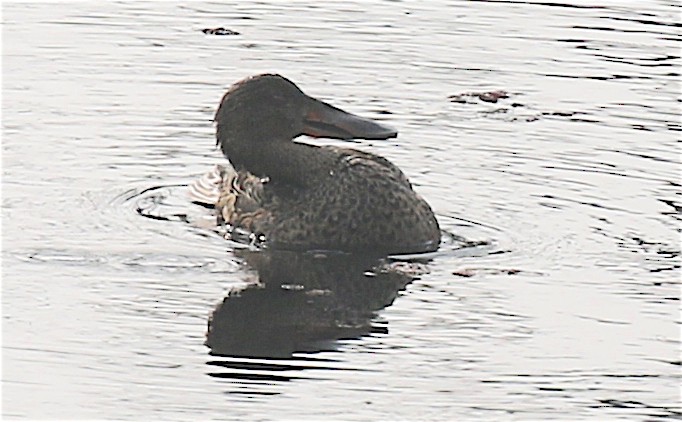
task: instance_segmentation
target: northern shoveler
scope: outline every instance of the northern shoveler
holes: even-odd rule
[[[217,166],[215,170],[193,185],[190,191],[195,201],[215,205],[219,220],[262,237],[273,247],[301,250],[323,249],[375,253],[415,253],[437,250],[440,240],[439,225],[430,206],[413,189],[407,178],[399,168],[381,156],[353,149],[315,145],[294,141],[300,135],[341,139],[386,139],[396,137],[398,132],[391,127],[351,114],[305,94],[290,80],[276,74],[262,74],[247,78],[234,84],[223,97],[215,116],[217,127],[217,144],[233,166]]]

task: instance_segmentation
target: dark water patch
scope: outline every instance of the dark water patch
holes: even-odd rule
[[[210,367],[219,368],[221,372],[207,372],[209,376],[241,384],[240,394],[249,394],[262,395],[264,385],[275,386],[282,383],[304,380],[320,380],[330,377],[324,375],[326,371],[367,371],[364,369],[352,368],[342,364],[329,366],[328,362],[297,356],[290,359],[260,359],[244,357],[223,357],[219,360],[213,360],[205,363]],[[264,394],[280,394],[271,390]]]
[[[652,273],[666,272],[670,271],[677,272],[682,265],[682,260],[680,257],[681,252],[677,247],[664,242],[652,241],[646,240],[638,235],[630,233],[626,238],[617,242],[617,245],[627,251],[644,256],[643,268]],[[676,284],[682,284],[682,280],[678,280]]]
[[[671,163],[678,165],[682,164],[679,160],[671,159],[666,157],[649,154],[632,152],[631,151],[613,150],[607,150],[614,152],[632,156],[660,162]]]
[[[611,16],[607,16],[604,18],[610,20],[619,21],[634,22],[646,25],[661,26],[667,26],[680,28],[682,27],[682,23],[676,22],[669,22],[658,20],[650,20],[644,19],[630,18]],[[642,15],[654,16],[656,15],[650,14],[642,13]],[[679,7],[679,4],[675,5]]]
[[[611,399],[600,399],[598,405],[591,405],[591,407],[598,408],[609,407],[621,409],[631,409],[638,410],[637,414],[647,417],[667,418],[682,419],[682,408],[678,406],[653,405],[638,401],[633,400]]]
[[[591,5],[587,5],[578,3],[564,2],[533,1],[502,0],[471,0],[476,2],[495,3],[501,3],[515,5],[519,4],[524,5],[538,6],[553,7],[561,8],[580,9],[606,9],[606,6]]]
[[[240,251],[239,255],[257,272],[258,278],[249,282],[246,287],[231,291],[211,315],[206,342],[214,355],[278,358],[291,358],[296,353],[304,352],[308,353],[334,350],[337,340],[363,337],[372,331],[372,320],[378,311],[390,305],[399,293],[414,278],[410,273],[370,258],[339,254],[327,255],[268,250],[256,252]]]
[[[262,381],[268,384],[273,383],[290,382],[288,381],[306,379],[308,378],[298,375],[287,375],[258,372],[254,370],[250,370],[245,372],[209,372],[208,375],[212,377],[226,379],[235,380]]]
[[[243,396],[249,398],[265,397],[272,396],[276,396],[282,393],[279,392],[269,391],[264,391],[262,390],[258,391],[254,391],[251,389],[247,390],[249,391],[229,390],[225,391],[225,394],[231,396]]]
[[[614,74],[603,76],[605,75],[572,75],[551,73],[547,73],[543,76],[551,77],[573,79],[582,79],[603,81],[626,80],[641,80],[645,81],[655,79],[650,76],[640,75],[636,75]]]
[[[640,30],[617,28],[602,26],[593,26],[575,25],[570,28],[576,29],[580,29],[600,31],[604,31],[622,33],[650,34],[669,35],[666,33],[658,32],[654,31]]]
[[[453,275],[461,277],[469,277],[478,276],[482,274],[495,275],[519,275],[517,274],[532,276],[541,276],[546,275],[540,272],[528,271],[516,268],[489,268],[471,267],[467,267],[453,271]]]
[[[634,60],[621,57],[603,54],[595,54],[595,57],[599,57],[614,63],[621,63],[647,67],[679,67],[680,63],[660,63],[664,61],[676,61],[680,59],[680,57],[667,55],[662,57],[658,57],[648,58],[649,57],[638,58]],[[677,76],[674,74],[670,74],[670,73],[665,76]],[[655,63],[649,63],[650,61]]]
[[[225,368],[229,368],[243,370],[254,370],[279,372],[286,371],[301,371],[310,369],[321,370],[360,370],[357,368],[349,368],[342,365],[334,366],[329,366],[330,360],[304,359],[298,356],[289,360],[263,360],[243,358],[226,358],[222,360],[210,361],[206,365],[220,366]]]

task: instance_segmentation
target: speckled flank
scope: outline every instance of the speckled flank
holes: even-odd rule
[[[309,111],[308,100],[315,101],[298,90],[291,90],[295,85],[280,76],[264,75],[257,87],[259,92],[280,100],[260,104],[259,113],[273,117],[273,121],[260,121],[258,139],[249,139],[253,116],[248,115],[259,95],[251,96],[250,87],[257,76],[240,82],[228,91],[216,116],[218,127],[218,142],[236,169],[222,168],[221,196],[216,205],[219,218],[230,224],[264,236],[271,245],[296,249],[329,249],[391,253],[423,252],[437,249],[440,238],[439,226],[429,205],[416,193],[402,171],[383,157],[352,149],[316,146],[292,142],[293,132],[286,134],[288,127],[300,128],[301,133],[306,133],[305,124],[298,121],[283,123],[286,118],[302,120]],[[377,128],[361,126],[370,136],[379,137]],[[330,130],[331,137],[348,138],[348,134]],[[228,113],[244,113],[239,120],[224,114]],[[240,103],[229,104],[235,92]],[[278,115],[277,105],[286,108]],[[337,121],[331,120],[323,123],[332,126]],[[228,119],[230,128],[223,126]]]

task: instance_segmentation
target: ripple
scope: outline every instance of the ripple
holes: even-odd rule
[[[216,225],[214,213],[209,208],[191,202],[187,193],[188,184],[166,184],[152,186],[131,188],[115,196],[111,201],[112,206],[132,210],[140,216],[148,219],[176,223],[184,223],[196,234],[204,232],[206,236],[216,235],[226,239],[229,246],[238,249],[249,247],[260,247],[253,240],[249,233],[234,230]],[[441,245],[436,253],[397,255],[393,258],[405,260],[422,258],[428,260],[440,254],[447,254],[455,256],[480,256],[492,253],[501,253],[495,249],[490,240],[480,239],[491,232],[496,232],[500,230],[462,218],[441,216],[442,223],[445,228],[442,232]]]
[[[191,419],[313,419],[551,419],[559,408],[566,418],[587,420],[679,418],[679,382],[680,196],[679,124],[680,7],[670,2],[595,5],[576,1],[497,0],[468,2],[319,2],[312,6],[251,2],[179,5],[168,2],[50,4],[14,2],[4,3],[3,95],[11,106],[3,116],[3,317],[5,415],[28,418]],[[261,71],[277,71],[300,83],[306,92],[363,115],[378,117],[400,129],[400,137],[390,142],[357,141],[352,146],[382,155],[401,167],[435,210],[443,231],[441,249],[429,255],[388,257],[381,265],[336,268],[332,275],[348,274],[348,279],[328,277],[333,256],[284,257],[280,271],[267,266],[270,250],[252,251],[247,242],[226,241],[209,212],[184,198],[185,183],[221,158],[214,146],[213,112],[229,82]],[[249,341],[262,345],[276,343],[287,359],[228,356]],[[200,29],[226,27],[242,34],[235,37],[205,36]],[[259,274],[248,260],[265,261]],[[215,352],[204,344],[208,327]],[[448,95],[474,93],[451,103]]]

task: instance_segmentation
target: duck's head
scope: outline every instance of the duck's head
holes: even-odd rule
[[[244,148],[255,149],[269,145],[273,142],[289,142],[300,135],[338,139],[386,139],[396,137],[398,132],[390,127],[362,117],[351,114],[305,94],[291,81],[279,75],[271,74],[262,74],[244,79],[234,84],[223,97],[215,116],[217,127],[217,142],[225,155],[229,157],[231,151]]]

